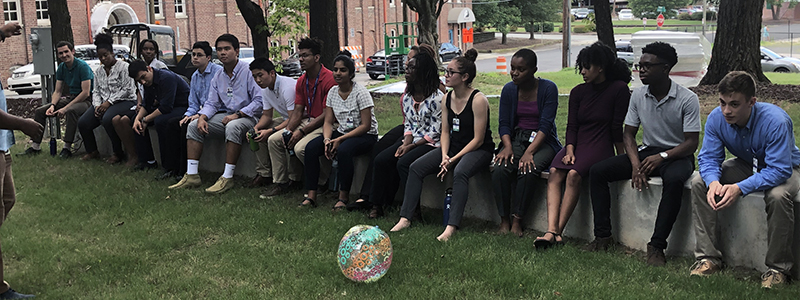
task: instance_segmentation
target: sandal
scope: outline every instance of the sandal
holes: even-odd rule
[[[335,202],[332,208],[333,211],[339,211],[345,209],[347,206],[348,202],[347,200],[339,199]],[[338,206],[336,205],[340,203],[345,204],[341,206]]]
[[[315,200],[312,199],[308,197],[304,197],[303,201],[299,204],[299,207],[304,207],[308,206],[312,207],[312,208],[317,206]],[[308,203],[305,202],[308,201]]]
[[[548,231],[544,233],[546,234],[549,233],[553,235],[553,239],[551,240],[546,239],[542,238],[538,238],[534,241],[534,245],[536,249],[543,250],[545,250],[555,245],[559,244],[559,242],[556,242],[556,238],[562,235],[554,232]]]
[[[368,209],[372,207],[371,203],[369,201],[365,200],[363,201],[356,201],[347,205],[346,207],[348,211],[350,211],[359,210],[359,211]]]

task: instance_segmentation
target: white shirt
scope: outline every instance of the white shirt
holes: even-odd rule
[[[275,80],[274,89],[266,88],[262,89],[263,106],[263,110],[275,109],[285,120],[289,118],[288,112],[294,110],[295,104],[295,92],[296,80],[292,78],[279,75],[277,75]]]

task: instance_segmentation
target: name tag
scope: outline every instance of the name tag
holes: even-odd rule
[[[459,132],[460,130],[460,122],[459,118],[455,117],[456,118],[453,118],[452,130],[455,132]]]
[[[753,156],[752,169],[753,174],[758,173],[758,160],[755,156],[754,158]]]
[[[232,98],[233,96],[233,88],[229,86],[227,89],[227,96],[228,98]]]
[[[537,132],[535,131],[533,131],[530,136],[528,142],[531,143],[533,142],[537,134]]]
[[[347,117],[345,127],[348,129],[352,129],[354,126],[354,118],[352,117]]]

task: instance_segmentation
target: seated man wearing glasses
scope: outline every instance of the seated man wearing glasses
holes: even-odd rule
[[[623,138],[626,154],[616,156],[597,163],[590,169],[591,195],[594,217],[594,230],[595,240],[584,248],[589,251],[605,250],[614,244],[611,229],[610,211],[611,201],[609,183],[632,178],[632,188],[641,191],[648,188],[648,177],[659,176],[663,179],[662,198],[658,208],[653,235],[647,247],[647,264],[654,266],[663,266],[666,262],[664,250],[667,246],[667,239],[680,210],[684,184],[690,177],[694,169],[694,159],[693,154],[697,148],[701,126],[699,112],[699,102],[696,94],[671,80],[669,76],[670,71],[678,61],[677,53],[673,47],[663,42],[654,42],[643,47],[639,64],[635,65],[644,86],[637,88],[632,92],[626,117]],[[639,126],[643,127],[643,144],[637,148],[636,137]]]

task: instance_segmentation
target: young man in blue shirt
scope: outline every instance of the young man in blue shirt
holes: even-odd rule
[[[184,188],[199,186],[201,181],[198,171],[199,160],[202,154],[204,141],[207,135],[223,136],[226,141],[226,155],[224,172],[214,185],[205,190],[209,193],[222,193],[233,187],[234,183],[232,179],[245,137],[246,132],[255,126],[262,112],[262,100],[261,89],[254,80],[246,62],[238,60],[239,50],[239,39],[230,34],[223,34],[216,40],[215,44],[218,56],[223,65],[223,69],[212,79],[209,89],[209,97],[203,107],[198,113],[200,117],[190,123],[187,133],[187,172],[178,183],[169,187],[169,189]]]
[[[51,98],[53,102],[37,108],[34,114],[34,119],[44,127],[48,117],[61,116],[65,117],[66,129],[64,137],[63,135],[64,146],[59,155],[62,159],[72,157],[71,147],[78,129],[78,120],[91,105],[91,95],[94,77],[92,69],[82,60],[74,57],[75,52],[74,47],[70,42],[62,41],[56,44],[57,55],[61,62],[57,68],[55,89]],[[19,155],[29,155],[41,153],[41,137],[32,139],[32,146]]]
[[[694,230],[697,238],[695,254],[697,260],[692,269],[690,275],[708,276],[720,270],[722,263],[722,252],[717,248],[718,238],[716,225],[717,212],[731,207],[741,196],[760,191],[764,192],[768,226],[767,238],[768,246],[765,262],[768,269],[762,276],[762,287],[770,289],[773,285],[785,283],[793,265],[792,242],[794,222],[793,199],[800,189],[800,151],[796,145],[793,130],[793,122],[789,115],[779,107],[770,103],[758,102],[755,96],[756,84],[754,79],[746,72],[734,71],[725,76],[718,85],[720,106],[714,109],[707,118],[702,148],[698,156],[699,174],[692,180],[692,201]],[[725,161],[726,149],[735,157]]]

